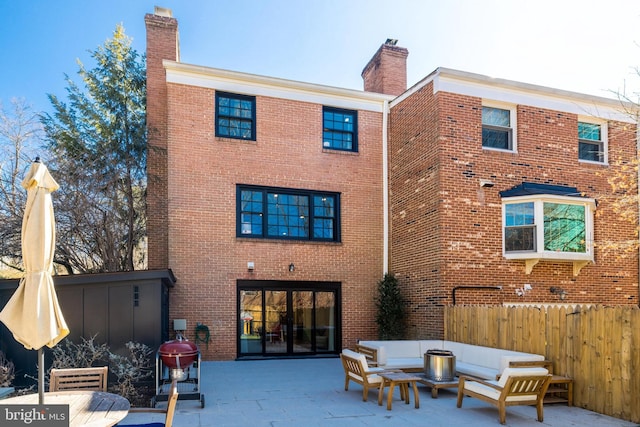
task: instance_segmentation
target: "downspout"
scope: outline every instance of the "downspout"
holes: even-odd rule
[[[383,107],[382,132],[382,158],[383,168],[382,172],[383,178],[383,273],[387,275],[389,267],[389,197],[388,192],[389,188],[388,179],[388,128],[389,104],[388,100],[383,100]]]

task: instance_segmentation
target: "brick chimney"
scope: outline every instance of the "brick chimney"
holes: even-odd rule
[[[364,91],[374,92],[397,96],[403,93],[407,88],[406,65],[406,61],[408,54],[408,49],[396,46],[397,40],[393,39],[387,39],[385,43],[381,46],[363,70],[362,75],[364,82]]]
[[[167,131],[167,95],[166,74],[162,63],[164,59],[179,61],[178,23],[173,17],[170,9],[155,7],[154,14],[145,15],[147,52],[147,196],[148,269],[162,269],[169,268],[168,239],[168,169],[167,150],[168,146]]]

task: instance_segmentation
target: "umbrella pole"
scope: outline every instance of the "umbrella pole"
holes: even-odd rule
[[[39,404],[42,405],[44,404],[44,353],[42,347],[38,349],[38,384]]]

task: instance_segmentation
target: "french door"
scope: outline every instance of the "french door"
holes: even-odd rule
[[[238,356],[278,356],[309,355],[327,353],[336,353],[339,349],[339,317],[340,284],[333,282],[292,282],[270,281],[238,281]]]

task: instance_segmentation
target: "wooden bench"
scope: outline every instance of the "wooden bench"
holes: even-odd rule
[[[84,390],[107,391],[107,387],[108,367],[103,367],[79,368],[57,369],[51,369],[49,392],[69,390]]]

